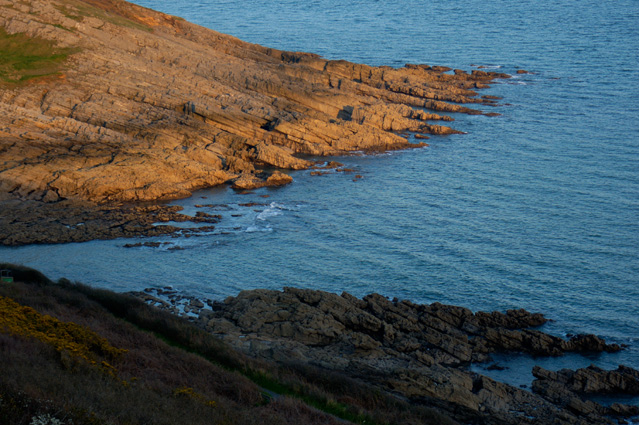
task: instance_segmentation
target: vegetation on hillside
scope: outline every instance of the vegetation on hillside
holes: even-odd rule
[[[451,420],[433,410],[409,404],[348,377],[306,365],[292,364],[285,365],[258,361],[235,351],[216,338],[187,321],[145,304],[136,298],[63,280],[52,282],[35,270],[0,263],[0,268],[12,268],[15,283],[0,284],[0,424],[30,424],[39,419],[42,423],[105,424],[330,424],[343,422],[389,424],[453,424]]]
[[[69,55],[75,53],[78,49],[70,48],[59,48],[54,41],[28,35],[23,33],[9,34],[4,28],[0,27],[0,87],[15,86],[43,77],[60,76]],[[86,17],[96,18],[114,25],[150,32],[152,28],[143,18],[133,15],[125,3],[117,0],[89,0],[81,2],[74,0],[67,0],[61,5],[57,6],[58,10],[67,18],[80,22]],[[74,31],[74,28],[68,28],[59,24],[50,24],[67,31]],[[11,4],[3,7],[13,7]],[[34,19],[39,19],[35,14]]]
[[[14,34],[8,34],[5,29],[0,27],[0,85],[19,84],[38,78],[59,75],[68,56],[73,53],[73,49],[56,47],[54,42],[20,33]]]

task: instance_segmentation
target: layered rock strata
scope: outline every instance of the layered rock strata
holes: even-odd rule
[[[624,417],[639,416],[639,406],[631,406],[620,403],[613,403],[608,406],[603,406],[587,398],[590,395],[624,395],[639,396],[639,371],[625,366],[619,366],[617,370],[607,371],[592,365],[587,368],[583,368],[576,371],[565,369],[556,372],[547,370],[537,366],[533,370],[533,375],[537,378],[533,382],[533,390],[548,400],[580,415],[594,417],[602,415]]]
[[[478,97],[476,90],[505,75],[481,71],[448,73],[449,68],[413,65],[397,69],[326,60],[314,54],[281,51],[255,45],[189,23],[183,20],[117,0],[32,0],[17,2],[0,0],[0,28],[5,37],[28,36],[25,46],[53,46],[51,58],[69,54],[56,73],[22,82],[19,64],[9,71],[0,71],[0,201],[14,199],[53,203],[70,200],[113,205],[123,202],[150,201],[188,196],[195,189],[229,183],[240,189],[289,183],[289,175],[265,172],[261,169],[305,169],[314,164],[301,156],[340,155],[356,151],[401,149],[424,145],[398,133],[451,134],[460,132],[442,124],[454,120],[448,113],[482,114],[475,106],[496,104],[493,96]]]
[[[610,415],[629,416],[638,414],[636,407],[618,404],[608,409],[584,397],[587,392],[636,392],[638,372],[628,368],[610,372],[593,369],[574,372],[548,372],[536,367],[533,392],[498,382],[468,370],[469,363],[489,361],[492,353],[514,352],[546,356],[558,356],[568,352],[618,351],[621,347],[609,344],[595,335],[583,335],[564,340],[533,329],[546,322],[544,316],[521,310],[512,310],[505,313],[473,313],[465,308],[439,304],[421,305],[373,294],[360,299],[345,293],[340,296],[320,291],[286,288],[282,291],[260,290],[245,291],[222,302],[200,301],[181,296],[170,290],[136,294],[148,302],[189,317],[236,348],[252,356],[290,364],[310,364],[350,375],[403,398],[443,410],[461,423],[506,424],[613,424]]]

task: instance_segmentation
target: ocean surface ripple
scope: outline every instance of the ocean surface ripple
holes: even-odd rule
[[[257,1],[198,0],[194,1],[136,0],[138,4],[166,12],[251,42],[286,50],[311,51],[328,58],[396,67],[410,62],[469,69],[481,65],[514,75],[481,93],[504,97],[504,104],[490,109],[501,117],[455,115],[455,127],[469,134],[432,138],[425,149],[337,159],[363,176],[361,180],[346,172],[312,177],[308,171],[293,172],[294,183],[281,189],[262,189],[244,196],[225,188],[215,188],[178,202],[189,212],[203,211],[224,216],[214,232],[197,237],[156,239],[168,243],[160,248],[124,248],[125,240],[0,249],[0,258],[36,267],[53,277],[65,277],[122,291],[170,285],[189,294],[220,299],[244,289],[293,286],[364,295],[371,292],[418,302],[443,302],[481,310],[530,309],[554,320],[542,329],[555,334],[593,333],[631,347],[619,354],[551,360],[544,367],[583,366],[593,363],[612,368],[620,363],[639,368],[639,92],[639,3],[634,0],[536,3],[512,1],[479,2],[421,1],[385,2],[377,0]],[[529,364],[519,358],[505,373],[512,382],[529,379]],[[533,74],[515,75],[520,67]]]

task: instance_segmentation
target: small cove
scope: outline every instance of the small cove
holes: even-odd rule
[[[261,189],[244,196],[224,187],[198,192],[192,198],[174,202],[190,213],[201,211],[224,216],[212,233],[188,238],[152,238],[166,244],[158,248],[123,248],[140,240],[96,241],[78,244],[0,248],[1,259],[35,267],[55,278],[64,277],[121,291],[168,285],[192,295],[220,299],[246,289],[294,286],[363,295],[372,292],[419,302],[439,302],[465,306],[475,311],[520,308],[542,312],[553,321],[542,330],[558,335],[593,332],[611,341],[630,345],[623,353],[581,359],[584,367],[592,363],[608,368],[621,364],[639,368],[639,154],[639,94],[636,84],[639,73],[639,36],[633,26],[639,19],[639,6],[629,1],[609,5],[586,0],[577,9],[570,1],[544,7],[505,0],[488,4],[472,1],[460,8],[448,2],[404,2],[398,5],[368,0],[345,4],[327,0],[306,4],[285,1],[243,3],[196,1],[188,8],[177,2],[140,0],[136,3],[176,15],[245,40],[282,49],[312,51],[327,57],[377,65],[400,66],[408,62],[476,69],[470,65],[483,65],[515,76],[479,93],[504,97],[503,105],[487,110],[502,114],[498,117],[455,115],[454,127],[469,134],[430,138],[428,148],[336,159],[356,172],[311,176],[309,171],[291,172],[295,183],[280,189]],[[528,365],[514,358],[510,378],[516,382]],[[521,67],[534,74],[516,75]],[[564,367],[560,358],[549,367]],[[208,204],[227,207],[195,207]]]

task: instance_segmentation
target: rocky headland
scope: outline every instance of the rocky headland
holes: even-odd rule
[[[176,232],[177,227],[156,224],[192,221],[204,226],[189,231],[206,230],[220,218],[212,215],[186,216],[177,209],[157,202],[188,196],[196,189],[229,183],[239,191],[291,183],[285,171],[313,168],[317,157],[422,147],[427,136],[460,133],[448,125],[454,113],[493,115],[479,109],[495,105],[499,99],[476,92],[509,75],[412,64],[399,69],[328,60],[309,53],[286,52],[251,44],[121,0],[0,0],[0,242],[5,245],[78,241]],[[639,414],[639,408],[618,403],[606,407],[590,399],[593,394],[639,394],[639,371],[622,366],[613,371],[591,368],[553,372],[536,367],[531,391],[503,384],[468,370],[469,364],[489,361],[493,353],[513,352],[556,357],[568,352],[599,352],[623,349],[590,334],[564,340],[535,329],[547,321],[542,315],[519,310],[487,313],[439,304],[421,305],[373,294],[363,298],[299,289],[245,291],[220,303],[190,299],[178,312],[174,302],[149,293],[135,294],[148,302],[189,317],[207,336],[143,308],[123,296],[46,280],[24,281],[33,286],[1,286],[3,296],[21,302],[5,301],[3,307],[16,317],[50,323],[49,314],[99,331],[130,351],[109,357],[93,347],[86,366],[63,346],[43,349],[53,343],[45,334],[37,344],[24,328],[2,328],[3,373],[0,378],[3,401],[26,397],[42,411],[43,381],[50,383],[52,399],[65,381],[70,395],[78,393],[76,377],[87,366],[96,383],[112,385],[112,406],[85,400],[81,411],[73,410],[77,422],[98,407],[104,411],[105,422],[122,407],[114,396],[126,391],[127,401],[137,401],[137,390],[167,397],[147,406],[183,406],[182,396],[207,420],[214,403],[202,393],[229,398],[217,413],[221,420],[246,423],[285,412],[295,419],[273,423],[343,423],[334,416],[314,413],[308,406],[279,401],[277,392],[264,397],[264,375],[265,369],[300,400],[307,400],[307,385],[323,384],[324,407],[344,406],[373,415],[398,415],[376,423],[571,424],[614,424]],[[247,377],[240,378],[216,367],[213,381],[200,377],[206,355]],[[21,387],[34,372],[33,352],[48,362],[40,386]],[[203,356],[194,359],[139,333],[140,327]],[[212,334],[236,351],[219,358],[222,346],[206,351]],[[189,366],[165,377],[173,358]],[[97,358],[116,365],[93,370]],[[10,404],[2,402],[3,413],[14,413]],[[138,345],[143,339],[148,346],[142,356]],[[39,316],[21,305],[42,309]],[[410,419],[396,419],[410,409]],[[291,382],[290,370],[302,375]],[[354,396],[357,387],[365,401]],[[69,401],[59,397],[60,407]]]
[[[639,395],[639,371],[622,366],[612,372],[593,367],[553,372],[537,367],[532,371],[536,379],[529,389],[510,386],[469,370],[469,364],[490,362],[494,353],[525,353],[535,356],[560,356],[570,352],[590,353],[619,351],[622,347],[608,343],[594,335],[577,335],[566,340],[545,333],[537,329],[547,321],[541,314],[518,310],[499,312],[472,312],[466,308],[440,304],[422,305],[372,294],[360,299],[346,293],[340,295],[313,290],[286,288],[282,291],[266,290],[244,291],[221,302],[184,297],[169,289],[153,289],[133,294],[150,304],[186,317],[239,351],[252,357],[285,365],[309,365],[345,375],[373,386],[411,403],[437,409],[460,423],[505,424],[604,424],[626,423],[624,419],[639,415],[639,407],[617,403],[605,406],[592,400],[593,395]]]
[[[453,120],[449,113],[483,114],[478,108],[496,104],[494,96],[479,96],[477,90],[508,75],[475,70],[470,73],[438,66],[410,65],[397,69],[326,60],[314,54],[282,51],[247,43],[179,19],[119,0],[0,0],[0,44],[6,59],[0,63],[0,240],[6,245],[46,242],[63,242],[171,232],[175,229],[150,225],[163,220],[144,218],[149,210],[128,203],[151,202],[189,196],[193,190],[228,183],[239,190],[287,184],[292,178],[279,170],[301,170],[315,165],[311,158],[365,151],[384,151],[425,146],[421,140],[429,134],[446,135],[460,132],[446,125]]]

